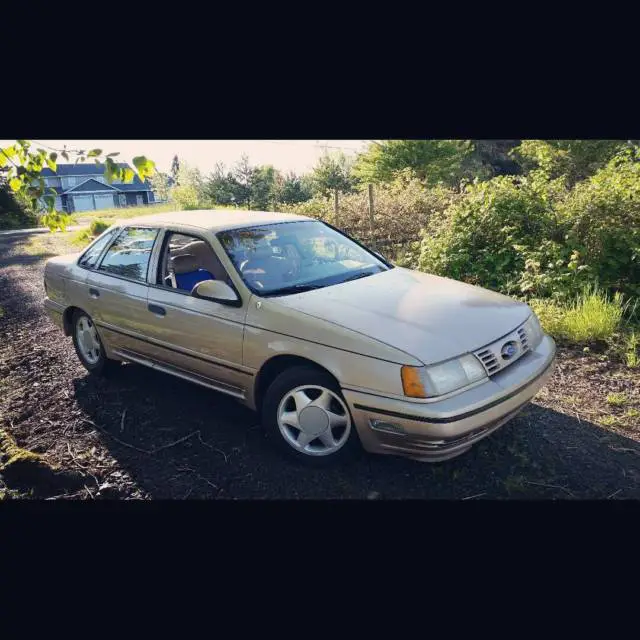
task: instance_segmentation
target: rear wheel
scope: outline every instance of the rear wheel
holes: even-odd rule
[[[120,363],[107,358],[95,325],[91,317],[85,311],[76,311],[73,316],[72,321],[73,330],[72,335],[73,343],[78,357],[85,368],[91,373],[99,375],[105,375],[111,372],[115,367],[119,366]]]
[[[330,464],[350,458],[358,449],[358,437],[349,410],[337,384],[331,376],[316,368],[300,366],[285,371],[276,378],[266,392],[262,410],[262,420],[269,436],[284,453],[306,465],[315,466]]]

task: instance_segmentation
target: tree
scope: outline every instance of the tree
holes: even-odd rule
[[[156,171],[149,180],[153,191],[161,200],[165,201],[169,199],[170,191],[174,183],[172,178],[167,173]]]
[[[463,163],[473,150],[473,146],[469,141],[453,140],[390,140],[381,142],[372,142],[366,152],[359,155],[354,168],[354,173],[362,182],[371,183],[391,182],[401,171],[409,169],[427,186],[443,183],[449,186],[457,185],[464,173]]]
[[[172,160],[171,167],[171,176],[175,184],[176,183],[177,184],[178,177],[180,169],[180,165],[179,160],[177,154],[174,156]]]
[[[58,156],[69,162],[71,157],[75,157],[76,163],[92,159],[99,165],[104,157],[105,170],[104,174],[108,184],[117,179],[125,183],[132,183],[136,172],[142,181],[151,176],[155,170],[155,163],[143,156],[133,158],[134,169],[116,163],[112,158],[120,154],[115,152],[104,155],[101,149],[84,150],[54,149],[32,148],[32,143],[27,140],[16,140],[15,144],[0,150],[0,171],[3,175],[2,180],[17,197],[26,197],[34,210],[43,210],[42,222],[53,230],[64,229],[71,217],[55,209],[56,192],[52,187],[46,188],[41,173],[45,166],[49,167],[52,171],[56,171]]]
[[[324,154],[318,161],[312,172],[311,178],[314,189],[314,191],[326,197],[335,192],[346,193],[353,191],[356,181],[352,173],[352,168],[353,162],[349,159],[341,152],[334,154]]]
[[[251,209],[251,200],[252,190],[251,185],[253,177],[254,169],[249,163],[248,156],[244,153],[233,168],[232,175],[235,181],[235,199],[237,203]]]
[[[259,210],[267,210],[275,204],[277,196],[278,184],[278,179],[282,177],[272,165],[262,165],[254,168],[251,177],[250,188],[251,186],[251,203]]]
[[[227,172],[223,163],[217,163],[213,171],[206,180],[204,186],[206,196],[213,202],[217,204],[226,205],[234,204],[236,201],[236,195],[239,191],[239,185],[231,172]]]
[[[196,209],[205,205],[206,198],[204,182],[201,173],[199,169],[182,162],[177,177],[177,182],[170,192],[170,198],[183,209]]]
[[[295,173],[291,172],[283,178],[277,194],[277,202],[289,205],[295,204],[309,200],[312,195],[312,189],[311,180],[305,177],[298,177]]]

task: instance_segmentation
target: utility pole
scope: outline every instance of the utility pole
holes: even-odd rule
[[[377,248],[374,233],[375,228],[374,219],[374,208],[373,185],[369,183],[368,188],[368,198],[369,218],[369,222],[370,234],[371,240],[370,241],[374,250],[378,249]]]

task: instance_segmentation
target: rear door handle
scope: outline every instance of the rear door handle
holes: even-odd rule
[[[99,291],[98,290],[94,288],[90,288],[89,291],[90,296],[95,299],[96,297],[97,299],[100,295]]]
[[[157,305],[152,304],[148,304],[148,310],[153,313],[159,316],[164,316],[166,315],[166,311],[164,308]]]

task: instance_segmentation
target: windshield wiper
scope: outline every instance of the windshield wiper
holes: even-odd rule
[[[316,289],[322,288],[327,285],[309,284],[298,284],[285,287],[268,292],[262,295],[265,297],[278,296],[282,295],[286,295],[308,291]]]
[[[373,273],[371,272],[361,272],[353,275],[340,282],[342,283],[362,278],[373,275]]]

